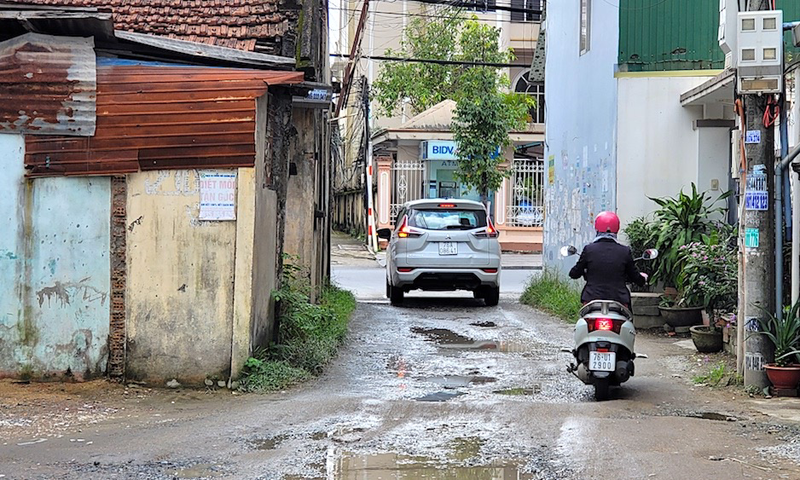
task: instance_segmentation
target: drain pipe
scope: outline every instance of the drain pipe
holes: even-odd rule
[[[775,229],[775,283],[776,314],[777,318],[781,321],[783,313],[783,243],[784,236],[783,233],[783,172],[789,165],[800,153],[800,144],[782,158],[775,168],[775,194],[774,207]],[[784,147],[788,142],[788,133],[785,134],[785,114],[782,119],[781,130],[782,153],[784,148],[788,149],[788,145]],[[791,253],[794,256],[796,252]]]
[[[791,175],[792,195],[792,201],[793,205],[792,212],[792,246],[791,253],[792,257],[791,262],[792,273],[791,278],[791,304],[794,305],[800,298],[800,214],[800,173],[798,169],[800,165],[796,164],[791,164],[794,171]]]

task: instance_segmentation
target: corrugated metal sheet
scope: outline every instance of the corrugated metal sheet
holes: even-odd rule
[[[720,69],[724,67],[724,56],[718,44],[719,0],[620,0],[619,12],[620,18],[619,63],[621,71],[653,71],[707,69]],[[784,10],[784,21],[800,21],[800,3],[795,0],[776,0],[776,8]],[[800,49],[793,47],[791,33],[787,32],[785,36],[786,50],[796,56]]]
[[[26,139],[26,164],[30,176],[116,174],[155,169],[253,166],[255,158],[255,99],[266,93],[268,85],[301,83],[304,73],[239,69],[168,66],[114,66],[98,67],[97,128],[95,136],[84,139],[57,137]]]
[[[620,0],[619,5],[620,25],[619,58],[620,69],[624,71],[652,71],[706,69],[718,69],[724,67],[724,56],[718,44],[719,0]],[[594,29],[592,35],[600,34],[599,29]]]
[[[88,136],[95,134],[96,71],[93,39],[58,37],[29,33],[0,44],[0,88],[3,98],[0,104],[0,132],[21,133],[35,135],[65,135]]]

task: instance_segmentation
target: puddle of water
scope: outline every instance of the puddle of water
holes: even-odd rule
[[[485,444],[485,440],[478,437],[468,437],[464,438],[455,438],[449,443],[452,451],[451,458],[457,461],[465,461],[479,456],[481,448]]]
[[[272,450],[276,448],[281,443],[289,437],[286,435],[278,435],[278,436],[267,438],[262,439],[258,439],[251,441],[251,445],[258,450]]]
[[[484,350],[495,351],[505,353],[521,353],[531,351],[531,346],[522,342],[506,341],[474,341],[460,344],[452,344],[440,345],[440,348],[447,350]]]
[[[495,322],[487,321],[485,322],[478,322],[470,323],[471,326],[473,326],[485,328],[493,328],[497,326]]]
[[[453,350],[487,350],[508,353],[519,353],[531,351],[532,345],[527,343],[512,341],[502,341],[490,340],[478,341],[461,335],[446,329],[414,327],[410,330],[414,333],[426,336],[429,340],[438,344],[442,349]]]
[[[526,388],[518,387],[494,391],[493,393],[498,394],[504,395],[519,396],[527,396],[537,394],[541,392],[541,385],[535,385],[531,388]]]
[[[415,399],[416,401],[425,402],[443,402],[454,398],[460,396],[467,394],[463,392],[434,392],[426,395]]]
[[[714,412],[696,412],[686,416],[690,417],[718,421],[727,421],[734,422],[739,420],[735,417],[731,416]]]
[[[483,384],[496,382],[496,378],[492,377],[478,376],[463,376],[448,375],[444,376],[440,376],[427,378],[426,381],[439,385],[446,389],[466,388],[471,384]]]
[[[167,473],[174,478],[183,479],[208,478],[213,478],[222,477],[224,473],[220,470],[218,465],[208,464],[200,464],[195,466],[171,471]]]
[[[442,345],[473,343],[474,340],[455,333],[451,330],[435,328],[428,328],[414,327],[410,330],[416,334],[420,334],[426,336],[430,340]]]
[[[425,457],[400,455],[392,453],[365,455],[360,456],[347,454],[338,461],[335,477],[340,480],[373,480],[394,478],[419,479],[423,478],[457,480],[509,479],[526,480],[532,480],[534,475],[521,472],[519,464],[511,460],[503,461],[497,461],[485,466],[463,466],[441,463]]]

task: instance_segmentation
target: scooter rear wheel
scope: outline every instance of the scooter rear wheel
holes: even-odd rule
[[[608,378],[600,379],[595,378],[593,383],[595,390],[595,399],[598,401],[606,401],[609,397],[609,393],[610,387]]]

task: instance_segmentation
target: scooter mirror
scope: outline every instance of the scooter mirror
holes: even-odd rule
[[[573,255],[577,253],[577,249],[573,246],[569,245],[570,246],[562,246],[560,250],[560,255],[563,257],[567,257]]]
[[[652,260],[658,257],[659,253],[657,249],[647,249],[643,254],[643,258],[647,260]]]

